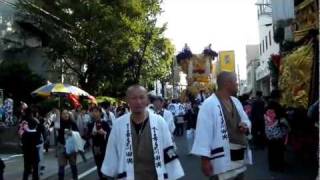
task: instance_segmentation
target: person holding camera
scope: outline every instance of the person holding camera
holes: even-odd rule
[[[59,180],[63,180],[64,179],[65,171],[65,166],[66,166],[68,162],[70,165],[73,179],[76,180],[78,179],[77,161],[76,156],[77,152],[76,147],[76,142],[73,140],[72,135],[72,131],[79,131],[77,125],[73,120],[71,116],[71,114],[68,110],[64,109],[61,114],[60,128],[58,129],[57,156],[58,157],[59,173],[58,171]]]
[[[102,117],[103,116],[103,112],[101,108],[96,106],[91,109],[91,114],[93,121],[88,127],[89,131],[88,138],[89,136],[92,140],[92,149],[94,157],[94,158],[97,168],[98,173],[100,180],[102,180],[106,179],[101,172],[101,168],[105,155],[106,148],[108,140],[108,139],[111,129],[107,121],[104,121]]]

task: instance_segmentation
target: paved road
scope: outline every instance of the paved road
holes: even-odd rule
[[[300,164],[288,165],[288,167],[284,173],[273,173],[268,170],[266,151],[261,150],[259,151],[254,151],[254,165],[249,167],[246,173],[246,179],[249,180],[314,180],[313,174],[311,169],[305,164]],[[200,168],[200,162],[198,157],[188,155],[186,139],[183,137],[177,137],[176,141],[178,148],[178,153],[186,175],[181,179],[186,180],[203,180],[207,179],[202,174]],[[92,159],[86,163],[81,164],[79,167],[79,171],[80,179],[89,180],[98,179],[96,170],[92,169],[94,167],[94,163]],[[71,177],[69,171],[68,176],[67,180]],[[49,180],[57,179],[57,177],[53,177]],[[290,163],[296,163],[294,162],[289,162]]]

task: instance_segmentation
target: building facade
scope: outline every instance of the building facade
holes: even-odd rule
[[[244,89],[244,93],[249,93],[253,95],[256,93],[257,86],[256,79],[256,70],[259,64],[259,44],[255,45],[247,45],[246,48],[246,61],[247,73],[246,88]]]
[[[2,2],[0,4],[0,36],[1,40],[0,47],[0,62],[4,61],[19,62],[26,63],[32,71],[48,80],[48,74],[46,70],[48,65],[46,64],[47,60],[46,56],[42,48],[42,42],[40,37],[30,32],[26,31],[21,25],[19,19],[15,14],[17,13],[14,5],[15,1],[13,0],[7,0],[6,3]]]
[[[262,91],[265,96],[269,95],[271,90],[271,81],[269,67],[268,63],[269,59],[272,54],[279,54],[279,46],[280,45],[275,42],[273,37],[274,33],[272,19],[272,12],[271,1],[269,0],[258,0],[256,4],[257,6],[258,19],[259,39],[259,56],[255,73],[256,83],[256,90]]]
[[[15,4],[18,0],[6,0],[4,1],[0,1],[0,63],[6,61],[22,63],[26,63],[31,71],[47,80],[51,82],[65,82],[73,84],[76,84],[78,80],[76,76],[68,71],[63,67],[63,61],[59,61],[55,62],[50,61],[46,53],[46,45],[48,42],[48,35],[44,32],[43,32],[33,25],[33,21],[20,16]]]

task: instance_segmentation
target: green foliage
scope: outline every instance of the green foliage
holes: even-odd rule
[[[118,102],[124,102],[122,101],[121,101],[118,99],[112,97],[104,96],[99,96],[97,97],[96,98],[96,99],[98,103],[107,102],[111,102],[109,103],[114,104]]]
[[[59,99],[57,98],[52,98],[44,100],[38,102],[36,105],[36,106],[40,108],[40,111],[46,113],[50,111],[54,108],[60,107],[59,106]]]
[[[23,20],[30,22],[50,37],[46,49],[49,57],[53,63],[62,59],[64,68],[77,75],[81,87],[94,95],[101,94],[117,97],[123,96],[127,86],[133,83],[140,83],[147,84],[156,79],[161,79],[168,76],[173,57],[174,49],[170,41],[162,36],[166,26],[160,27],[156,26],[157,18],[161,11],[160,4],[160,0],[112,0],[108,1],[98,0],[58,0],[54,1],[36,0],[19,0],[18,5],[22,12],[27,12],[21,14]]]
[[[45,80],[40,77],[40,76],[33,73],[29,68],[27,64],[23,63],[19,63],[7,61],[4,61],[4,62],[0,64],[0,89],[4,89],[5,95],[9,95],[7,94],[10,93],[13,95],[13,99],[17,102],[22,101],[26,102],[30,102],[32,98],[30,94],[32,91],[46,83],[45,82]]]

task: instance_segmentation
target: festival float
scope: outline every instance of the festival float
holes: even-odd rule
[[[279,84],[282,91],[282,104],[286,106],[307,108],[309,101],[309,96],[311,77],[311,73],[312,63],[314,56],[313,49],[311,44],[307,44],[299,48],[286,56],[282,59],[280,71],[280,79]]]
[[[218,55],[216,52],[211,49],[211,44],[205,48],[201,54],[193,54],[187,44],[180,53],[176,57],[177,63],[181,68],[182,72],[186,74],[187,83],[187,87],[185,91],[183,91],[180,98],[184,101],[187,99],[194,99],[201,91],[207,94],[212,93],[215,87],[214,78],[214,73],[213,62]]]
[[[306,109],[318,99],[318,77],[319,55],[318,48],[319,48],[318,33],[319,23],[317,10],[319,5],[313,0],[305,0],[295,7],[296,22],[295,20],[294,42],[291,45],[288,51],[282,51],[281,55],[275,55],[271,56],[271,63],[275,70],[279,69],[279,87],[282,92],[282,97],[281,102],[284,106],[297,108],[301,107]],[[282,49],[287,49],[285,42]]]

